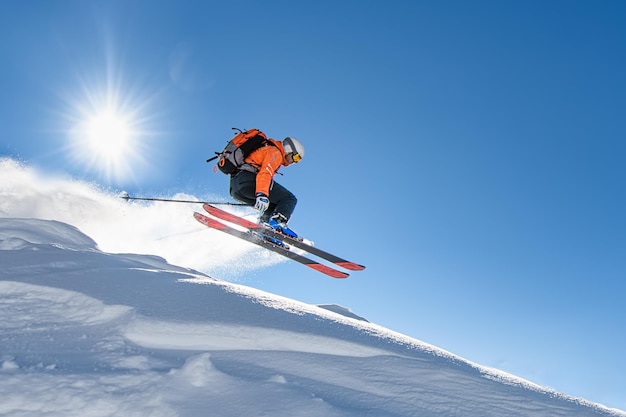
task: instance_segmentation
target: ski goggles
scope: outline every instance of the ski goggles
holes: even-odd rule
[[[302,158],[300,154],[295,152],[293,153],[292,154],[292,159],[294,163],[296,163],[300,162]]]

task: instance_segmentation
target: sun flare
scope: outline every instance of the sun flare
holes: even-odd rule
[[[134,177],[137,170],[144,166],[142,134],[138,128],[139,122],[133,118],[133,111],[125,110],[120,106],[90,106],[89,111],[82,111],[71,132],[71,149],[74,160],[82,165],[89,171],[97,174],[110,182],[123,182]]]
[[[90,86],[82,82],[82,94],[71,98],[68,117],[70,125],[69,132],[68,153],[72,161],[89,175],[93,175],[108,183],[124,184],[130,181],[136,182],[139,176],[149,174],[152,168],[148,162],[153,148],[149,146],[149,141],[155,139],[156,135],[154,128],[148,130],[148,122],[153,119],[145,113],[150,107],[151,94],[141,95],[131,88],[124,88],[121,82],[109,79],[104,85],[95,83]]]
[[[131,80],[125,77],[126,72],[132,69],[122,67],[111,36],[105,40],[101,63],[90,70],[77,65],[71,85],[59,94],[66,106],[59,112],[62,118],[64,137],[66,141],[60,149],[71,164],[69,169],[83,176],[90,177],[107,185],[124,185],[137,182],[158,173],[158,168],[151,163],[162,155],[164,145],[159,128],[164,119],[157,115],[156,106],[160,96],[158,88],[146,81],[144,74]]]

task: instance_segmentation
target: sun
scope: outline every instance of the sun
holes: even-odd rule
[[[109,184],[123,185],[129,182],[136,182],[141,175],[149,175],[153,168],[149,165],[154,148],[151,143],[158,135],[151,125],[155,118],[150,113],[152,95],[139,93],[136,89],[130,88],[120,81],[106,77],[103,83],[83,81],[79,84],[82,88],[79,94],[74,93],[69,103],[66,119],[69,123],[67,153],[75,168],[83,170],[84,175],[95,177]]]
[[[132,122],[122,115],[113,110],[107,109],[95,115],[90,119],[86,121],[85,137],[87,145],[92,153],[99,158],[104,159],[107,164],[114,164],[125,157],[133,148],[133,132],[131,126]]]
[[[59,139],[63,141],[54,154],[63,156],[65,169],[85,179],[94,180],[106,186],[136,184],[145,179],[153,179],[160,171],[159,161],[168,156],[168,148],[172,143],[164,128],[169,122],[162,100],[165,91],[161,82],[143,69],[139,71],[121,58],[128,54],[123,50],[119,52],[115,40],[115,34],[104,30],[101,48],[94,48],[93,52],[70,58],[69,83],[58,86],[59,104],[51,110],[59,124],[54,130],[61,133]]]
[[[72,159],[86,170],[109,182],[122,183],[134,178],[138,170],[145,166],[145,132],[141,130],[140,121],[135,117],[136,111],[117,104],[109,104],[99,105],[93,103],[79,111],[70,133],[71,142],[70,146]]]

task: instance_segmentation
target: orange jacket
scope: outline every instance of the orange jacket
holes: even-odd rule
[[[262,193],[268,196],[273,177],[281,166],[287,166],[284,148],[282,142],[272,139],[268,139],[274,146],[270,145],[259,148],[250,154],[244,161],[258,169],[256,180],[256,193]]]

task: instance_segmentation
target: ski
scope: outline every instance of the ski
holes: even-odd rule
[[[291,251],[287,248],[271,242],[265,239],[260,235],[251,231],[246,232],[236,229],[217,220],[196,212],[194,212],[194,218],[207,227],[218,230],[252,243],[269,250],[296,261],[308,267],[325,274],[334,278],[347,278],[349,274],[335,269],[329,266],[320,263],[299,254]]]
[[[346,260],[302,241],[283,234],[248,220],[206,203],[202,205],[206,212],[220,219],[258,232],[269,237],[277,239],[287,244],[303,250],[315,256],[319,257],[346,269],[356,271],[365,269],[365,266]]]

